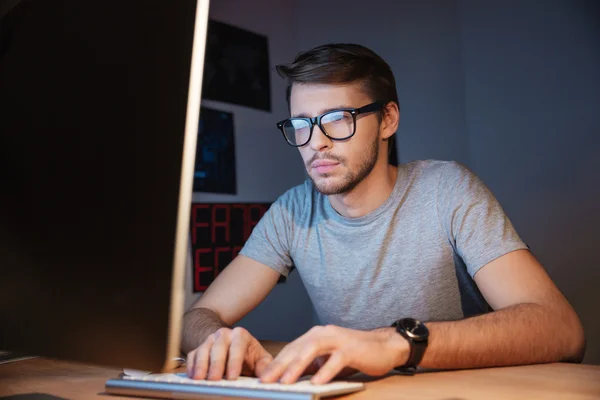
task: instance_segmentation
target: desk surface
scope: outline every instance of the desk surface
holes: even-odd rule
[[[354,400],[373,399],[447,400],[514,399],[600,399],[600,366],[576,364],[555,363],[551,364],[469,370],[420,373],[414,376],[404,376],[392,374],[380,378],[358,377],[350,379],[366,382],[366,390],[355,394],[335,398],[346,398]],[[119,399],[135,399],[131,397],[120,397],[104,394],[104,386],[106,381],[119,375],[120,369],[92,366],[40,358],[35,358],[16,362],[0,365],[0,397],[4,396],[37,393],[46,394],[45,400],[57,399],[102,399],[106,400]],[[266,346],[269,351],[276,352],[278,345]]]

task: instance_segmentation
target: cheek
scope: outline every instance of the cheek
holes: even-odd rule
[[[306,161],[310,158],[310,154],[308,150],[306,149],[299,148],[298,150],[301,157],[304,161]]]
[[[351,164],[360,164],[366,153],[369,146],[366,142],[360,141],[362,142],[356,141],[353,145],[347,148],[345,153],[348,160]]]

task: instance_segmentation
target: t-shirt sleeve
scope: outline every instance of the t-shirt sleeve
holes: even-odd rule
[[[273,203],[252,231],[248,239],[239,253],[271,268],[283,275],[287,277],[291,269],[292,261],[290,256],[289,237],[289,226],[287,222],[287,217],[288,211],[283,203],[282,198],[280,198]]]
[[[440,173],[437,194],[437,205],[440,222],[454,250],[463,260],[471,277],[482,267],[494,260],[512,251],[528,248],[518,235],[514,227],[495,197],[483,182],[467,168],[456,162],[451,162],[446,165]]]

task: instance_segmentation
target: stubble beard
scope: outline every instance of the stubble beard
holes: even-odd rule
[[[375,138],[362,161],[357,172],[349,171],[337,182],[326,182],[327,178],[331,177],[331,174],[325,174],[319,175],[320,179],[316,180],[309,174],[310,179],[317,190],[324,195],[335,195],[347,193],[351,191],[371,173],[375,166],[379,155],[379,142],[378,138]],[[344,160],[337,157],[335,161],[339,161],[342,166]]]

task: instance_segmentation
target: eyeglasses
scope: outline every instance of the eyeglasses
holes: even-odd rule
[[[333,140],[345,140],[350,138],[356,133],[356,119],[357,115],[377,111],[383,108],[383,104],[379,102],[375,102],[359,108],[348,108],[332,110],[312,118],[288,118],[277,123],[277,126],[281,131],[288,144],[295,147],[300,147],[305,145],[310,142],[315,124],[318,125],[324,135]]]

